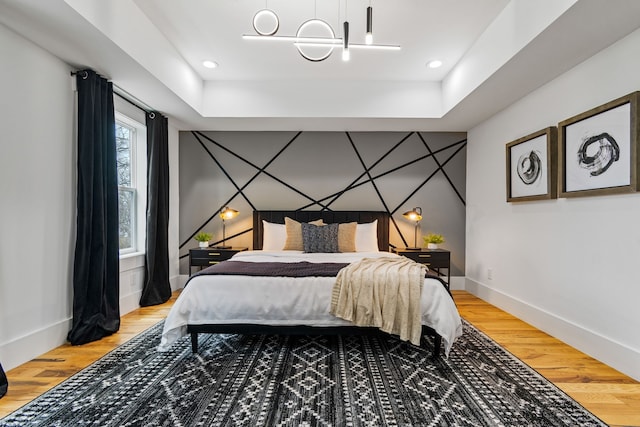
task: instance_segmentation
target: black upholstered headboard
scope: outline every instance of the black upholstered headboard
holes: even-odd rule
[[[306,222],[321,219],[327,224],[334,223],[356,222],[361,223],[368,223],[378,220],[377,227],[378,246],[380,251],[389,251],[389,215],[387,212],[371,211],[311,211],[306,210],[300,211],[278,211],[270,210],[268,211],[254,211],[253,216],[253,249],[258,250],[262,249],[263,235],[263,220],[273,223],[284,224],[284,218],[288,217],[300,222]]]

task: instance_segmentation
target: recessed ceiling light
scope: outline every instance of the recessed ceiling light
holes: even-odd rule
[[[442,61],[438,60],[432,60],[427,63],[427,65],[428,67],[433,69],[438,68],[443,65]]]
[[[204,60],[202,64],[204,67],[212,69],[218,67],[218,65],[216,62],[208,60]]]

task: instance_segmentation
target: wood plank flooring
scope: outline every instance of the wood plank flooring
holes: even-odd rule
[[[464,318],[555,384],[561,389],[611,426],[640,426],[640,383],[582,353],[491,305],[464,291],[453,291],[454,298],[461,314]],[[122,317],[120,332],[96,342],[80,346],[63,345],[6,373],[10,383],[8,393],[0,401],[0,417],[5,416],[95,361],[124,342],[165,318],[177,295],[175,292],[170,301],[158,306],[140,308]]]
[[[464,318],[549,380],[587,409],[611,426],[640,426],[640,383],[608,366],[573,348],[503,311],[464,291],[454,291],[454,297],[460,313]]]

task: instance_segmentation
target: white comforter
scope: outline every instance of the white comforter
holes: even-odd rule
[[[187,334],[187,325],[247,323],[245,324],[331,326],[352,325],[348,322],[329,314],[334,277],[305,277],[301,278],[218,275],[203,275],[191,278],[177,299],[166,319],[159,349],[164,352],[177,340]],[[456,338],[462,334],[461,320],[453,300],[439,281],[427,278],[424,283],[421,300],[422,324],[433,328],[443,339],[444,350],[447,355]],[[397,255],[385,252],[331,253],[304,253],[296,251],[271,252],[263,251],[244,251],[235,255],[230,261],[263,262],[330,262],[349,263],[364,258],[387,257],[399,257]]]

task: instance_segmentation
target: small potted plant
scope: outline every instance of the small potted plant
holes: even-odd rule
[[[426,244],[428,249],[437,249],[439,244],[440,244],[445,242],[444,237],[440,234],[430,233],[424,236],[423,237],[424,241]]]
[[[194,238],[195,240],[199,242],[199,247],[202,248],[206,248],[209,246],[209,242],[212,237],[212,234],[204,232],[199,232]]]

